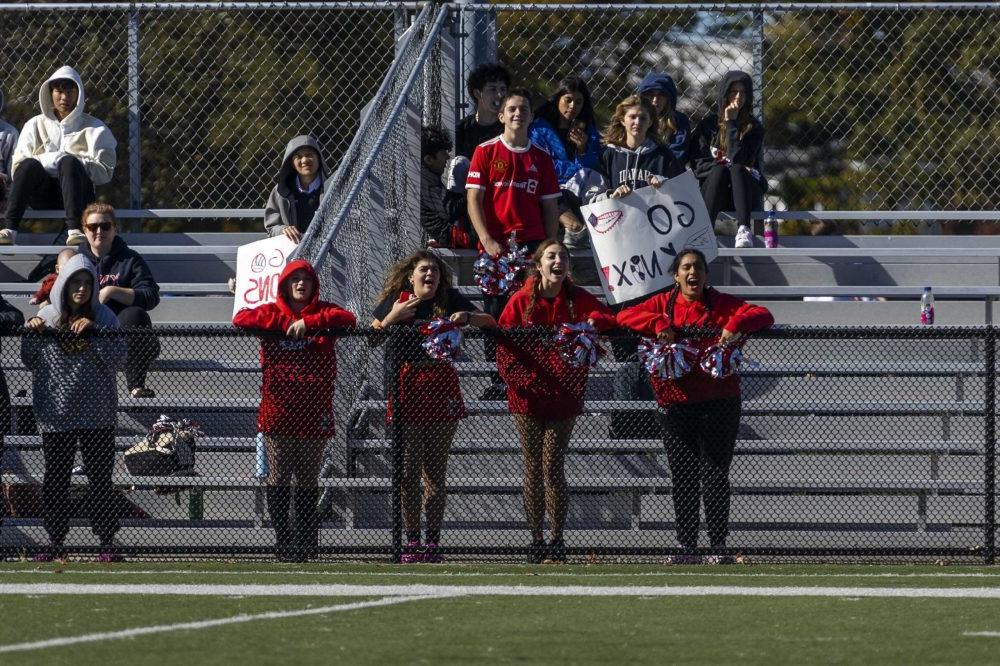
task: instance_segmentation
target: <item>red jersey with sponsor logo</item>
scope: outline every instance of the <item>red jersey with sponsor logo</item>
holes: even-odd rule
[[[560,197],[560,190],[552,157],[533,143],[524,148],[513,148],[500,136],[478,145],[473,154],[466,182],[467,189],[484,189],[483,212],[487,229],[492,238],[505,246],[511,233],[517,231],[517,243],[544,240],[546,236],[541,206],[541,200]]]

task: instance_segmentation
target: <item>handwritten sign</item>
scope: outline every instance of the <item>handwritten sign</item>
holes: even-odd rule
[[[289,256],[297,246],[294,242],[282,235],[240,246],[237,251],[236,269],[236,291],[233,314],[244,308],[254,308],[262,304],[276,301],[278,293],[278,281],[281,273],[288,260]]]
[[[625,197],[596,202],[580,209],[589,232],[596,263],[600,269],[602,287],[609,303],[615,304],[656,293],[674,284],[669,268],[678,251],[687,248],[699,249],[710,263],[718,255],[718,248],[714,230],[696,180],[689,170],[680,175],[667,180],[658,189],[650,186],[640,188]]]

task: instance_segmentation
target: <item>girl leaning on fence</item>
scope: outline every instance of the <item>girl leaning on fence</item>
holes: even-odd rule
[[[45,471],[42,491],[44,523],[50,539],[50,550],[37,554],[37,562],[65,558],[64,542],[69,527],[71,474],[77,446],[81,450],[89,486],[89,518],[101,545],[100,561],[121,561],[121,556],[114,549],[113,538],[118,529],[112,475],[115,451],[115,431],[118,405],[116,375],[125,366],[127,347],[122,337],[95,335],[95,331],[119,329],[119,323],[113,312],[98,301],[98,281],[96,269],[86,257],[76,255],[65,263],[50,293],[50,303],[28,320],[26,326],[33,331],[52,329],[56,335],[34,335],[29,332],[22,338],[21,355],[24,365],[32,374],[32,403],[38,429],[41,434]]]
[[[565,561],[563,530],[568,510],[569,496],[564,467],[566,453],[577,415],[581,412],[589,368],[574,365],[562,357],[552,340],[554,334],[546,332],[538,336],[514,333],[501,336],[497,348],[498,369],[506,383],[509,408],[521,439],[524,468],[524,505],[532,540],[528,560],[533,563],[549,560],[558,562]],[[555,328],[565,323],[588,322],[600,332],[615,327],[614,315],[609,308],[584,289],[572,284],[569,253],[558,241],[551,239],[541,243],[534,256],[534,270],[524,286],[512,296],[498,321],[502,329],[529,327]],[[547,545],[543,539],[543,521],[547,511],[549,518],[550,540]]]
[[[403,563],[443,561],[438,549],[446,499],[446,476],[450,448],[459,422],[466,414],[457,373],[450,361],[432,359],[421,345],[421,338],[414,324],[434,318],[445,317],[462,326],[494,327],[494,318],[480,311],[456,289],[452,288],[450,270],[436,254],[418,250],[390,268],[375,310],[373,327],[394,329],[388,343],[386,388],[389,395],[389,419],[396,419],[403,446],[403,466],[401,482],[402,517],[407,543],[402,559]],[[426,539],[422,548],[420,528],[421,505],[426,519]],[[423,498],[420,493],[421,477],[423,481]]]
[[[741,415],[741,388],[738,374],[716,380],[696,363],[692,362],[690,372],[679,379],[664,379],[654,373],[651,379],[659,410],[663,437],[671,475],[677,539],[686,552],[671,561],[678,563],[702,562],[693,552],[697,546],[700,502],[704,504],[713,562],[726,562],[730,496],[729,473]],[[618,323],[646,336],[654,336],[669,343],[674,343],[680,328],[699,327],[721,330],[720,336],[689,341],[699,351],[719,342],[735,343],[741,336],[772,326],[774,319],[767,309],[722,293],[709,286],[707,263],[701,251],[686,248],[676,256],[670,269],[676,283],[670,291],[658,294],[617,314]]]
[[[258,414],[258,432],[263,433],[268,463],[267,503],[275,533],[275,555],[283,561],[303,561],[316,557],[318,542],[318,479],[325,444],[334,433],[333,400],[337,368],[335,346],[336,338],[328,334],[313,334],[330,328],[355,326],[355,315],[319,298],[320,285],[313,267],[305,260],[294,260],[286,265],[279,278],[277,301],[237,312],[233,319],[234,326],[282,334],[261,336],[260,355],[262,371],[261,402]],[[291,521],[293,485],[296,525]]]

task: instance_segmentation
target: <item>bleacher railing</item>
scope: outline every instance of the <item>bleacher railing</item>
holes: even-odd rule
[[[132,398],[118,372],[116,416],[107,423],[88,421],[101,380],[153,339],[144,332],[91,336],[7,332],[0,341],[12,419],[3,450],[4,517],[0,543],[8,557],[49,551],[52,524],[70,520],[64,547],[75,557],[103,548],[89,528],[94,517],[120,525],[113,547],[126,554],[171,556],[258,555],[277,553],[288,558],[362,556],[396,559],[425,554],[428,536],[440,545],[435,554],[457,559],[522,558],[532,552],[529,526],[545,512],[545,537],[561,522],[569,559],[657,558],[710,552],[709,528],[718,536],[720,498],[731,488],[725,553],[744,558],[953,558],[992,563],[995,555],[996,328],[779,328],[750,337],[743,349],[741,417],[727,474],[713,477],[710,464],[679,469],[665,452],[663,425],[643,368],[631,355],[636,337],[600,338],[607,352],[593,368],[575,368],[562,359],[550,329],[498,333],[502,374],[516,396],[488,393],[496,363],[485,360],[481,332],[469,330],[456,362],[432,360],[414,328],[335,330],[337,355],[362,359],[365,372],[349,376],[359,387],[348,400],[327,396],[333,366],[311,337],[303,341],[231,328],[157,328],[159,352],[146,381],[156,397]],[[171,476],[125,462],[161,414],[199,423],[193,476]],[[60,428],[112,428],[106,469],[90,467],[101,456],[88,457],[46,500],[46,458],[61,451],[48,433]],[[675,494],[683,474],[711,483],[696,550],[680,541]],[[557,438],[526,460],[524,443],[538,424],[512,414],[511,406],[548,390],[549,403],[541,414]],[[95,344],[121,342],[103,355],[93,377],[68,374],[52,384],[33,383],[33,375],[97,352]],[[272,397],[260,424],[262,345],[266,369],[262,381]],[[525,469],[544,481],[525,496]],[[109,474],[115,489],[111,496],[94,489]],[[423,551],[408,543],[418,529]],[[525,382],[524,367],[538,371]],[[705,447],[725,445],[711,437]]]

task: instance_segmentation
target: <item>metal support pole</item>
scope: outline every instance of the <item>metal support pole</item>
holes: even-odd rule
[[[139,53],[140,45],[140,21],[138,9],[130,8],[128,16],[128,31],[127,35],[128,59],[128,125],[129,159],[129,207],[133,209],[141,209],[141,175],[140,152],[141,136],[140,87],[141,81]]]
[[[990,565],[994,564],[995,558],[996,518],[995,512],[996,474],[995,464],[996,448],[996,420],[995,416],[996,402],[996,328],[989,326],[986,330],[984,355],[985,371],[985,429],[985,443],[984,452],[985,458],[984,481],[984,556],[985,564]]]
[[[390,369],[390,384],[386,388],[386,396],[389,403],[388,408],[394,411],[389,423],[391,466],[391,481],[392,485],[390,497],[392,563],[400,563],[403,547],[402,501],[401,490],[404,456],[399,407],[401,360],[396,350],[402,348],[395,339],[404,334],[397,330],[401,327],[393,327],[389,334],[390,338],[386,346],[386,354]]]

